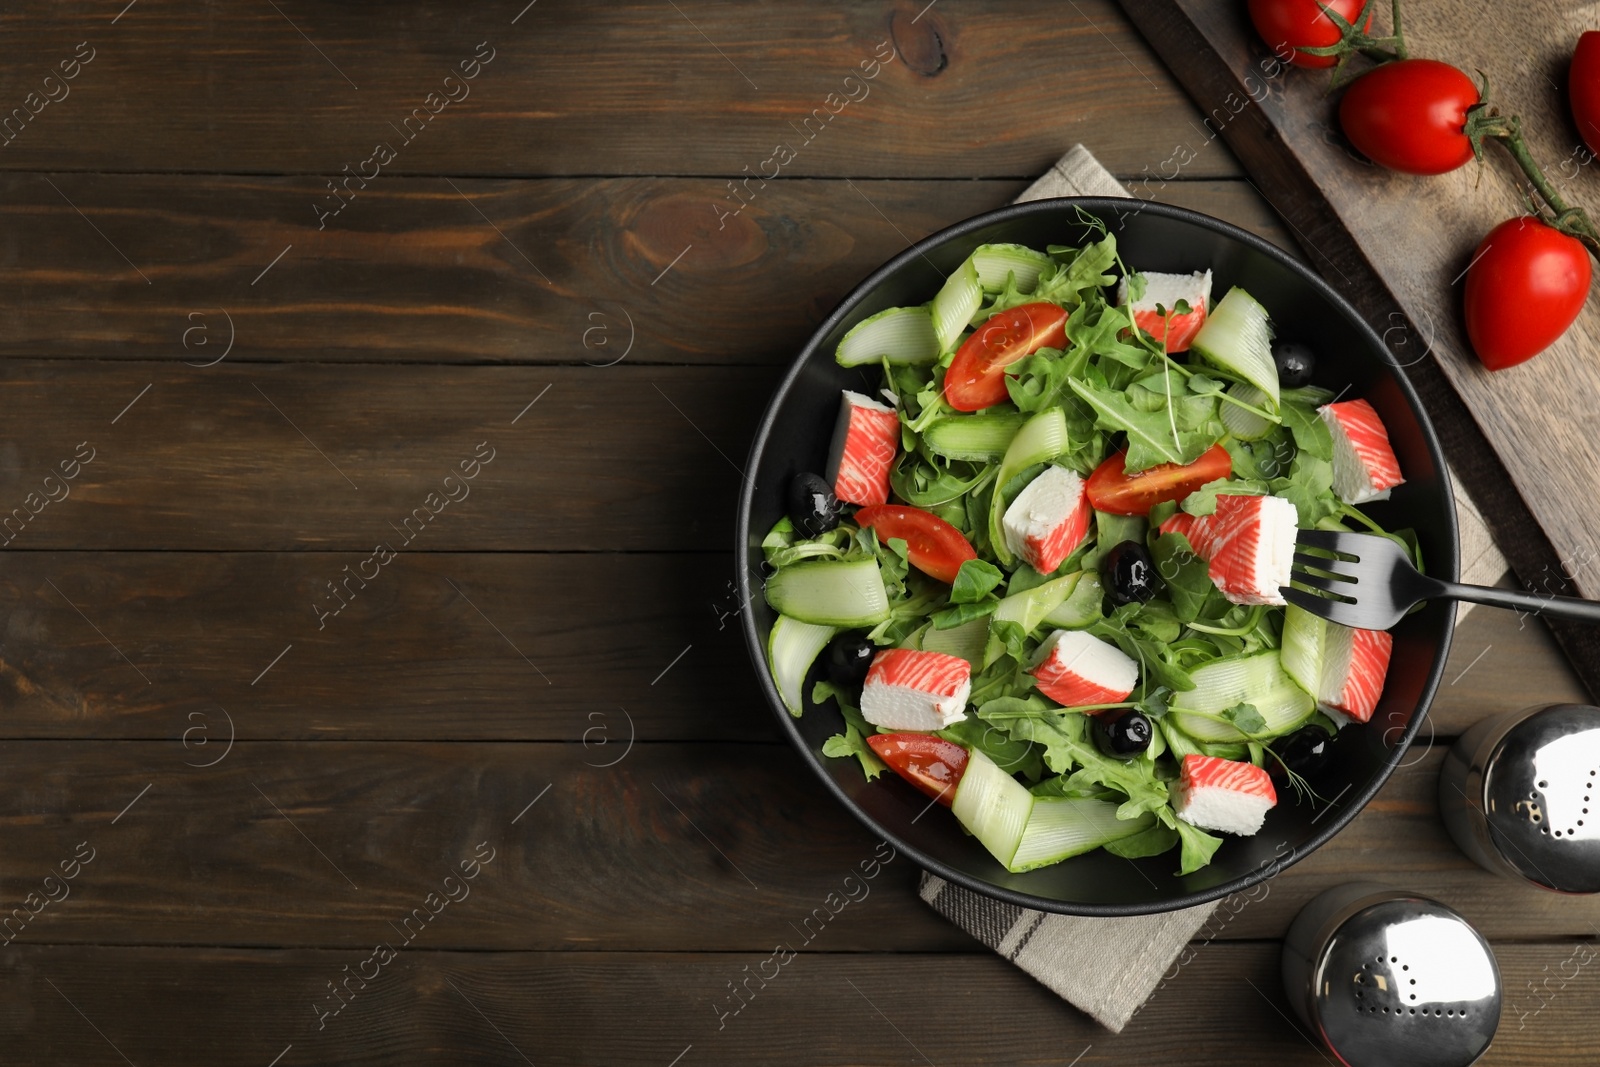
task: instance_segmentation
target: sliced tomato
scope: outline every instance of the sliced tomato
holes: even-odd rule
[[[1132,475],[1125,473],[1126,451],[1119,452],[1106,460],[1091,474],[1086,486],[1088,500],[1096,510],[1118,515],[1146,515],[1155,504],[1171,500],[1179,500],[1209,482],[1231,476],[1231,457],[1220,444],[1212,447],[1189,465],[1161,464]]]
[[[954,794],[968,762],[968,750],[962,746],[930,734],[904,732],[872,735],[866,739],[869,746],[890,768],[922,792],[948,807],[952,804]]]
[[[1046,302],[1035,302],[1018,306],[994,315],[961,345],[945,375],[944,396],[953,408],[968,412],[977,411],[1006,401],[1009,397],[1005,377],[1005,368],[1043,347],[1061,348],[1066,346],[1065,324],[1068,314],[1062,307]]]
[[[895,538],[903,539],[907,544],[909,562],[914,567],[943,582],[953,583],[964,561],[977,558],[976,552],[960,531],[942,519],[924,510],[904,505],[885,504],[862,507],[855,514],[855,520],[861,527],[874,529],[881,544]]]

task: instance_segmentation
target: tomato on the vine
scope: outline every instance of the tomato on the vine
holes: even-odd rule
[[[1408,59],[1383,64],[1360,77],[1348,88],[1339,106],[1340,127],[1353,145],[1374,162],[1389,169],[1417,175],[1438,175],[1458,168],[1473,158],[1472,144],[1463,129],[1470,109],[1481,102],[1478,89],[1464,72],[1449,64],[1428,59]]]
[[[1468,337],[1481,362],[1490,370],[1499,370],[1526,361],[1545,349],[1564,333],[1584,307],[1591,279],[1590,253],[1580,241],[1533,217],[1519,217],[1503,222],[1490,231],[1476,251],[1467,273],[1465,293],[1465,318]]]
[[[1248,8],[1251,20],[1259,35],[1278,57],[1292,64],[1310,68],[1330,68],[1337,63],[1337,57],[1309,55],[1298,49],[1329,47],[1339,44],[1342,38],[1340,27],[1324,12],[1324,6],[1349,22],[1354,22],[1368,4],[1365,0],[1329,0],[1325,5],[1317,0],[1249,0]],[[1369,30],[1373,21],[1370,9],[1361,30]]]
[[[1600,154],[1600,31],[1588,31],[1582,34],[1574,52],[1569,73],[1569,95],[1573,117],[1582,138],[1592,151]]]

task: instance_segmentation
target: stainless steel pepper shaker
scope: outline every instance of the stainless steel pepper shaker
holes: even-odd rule
[[[1286,996],[1304,1024],[1348,1067],[1465,1067],[1477,1061],[1490,1045],[1500,1020],[1502,989],[1497,963],[1488,943],[1463,918],[1439,902],[1374,883],[1350,883],[1323,892],[1302,909],[1286,934],[1281,963]]]
[[[1600,707],[1554,703],[1506,713],[1480,721],[1459,738],[1446,757],[1440,776],[1439,803],[1444,823],[1460,848],[1487,870],[1563,893],[1600,893]]]

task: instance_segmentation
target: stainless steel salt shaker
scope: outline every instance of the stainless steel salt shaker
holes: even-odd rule
[[[1563,893],[1600,893],[1600,708],[1572,703],[1531,707],[1484,719],[1461,736],[1447,755],[1440,775],[1439,802],[1445,824],[1459,847],[1485,869]]]
[[[1325,891],[1304,907],[1286,934],[1281,963],[1286,995],[1300,1018],[1347,1067],[1466,1067],[1479,1059],[1490,1046],[1501,1015],[1502,988],[1497,962],[1486,940],[1458,914],[1437,901],[1374,883],[1351,883]]]

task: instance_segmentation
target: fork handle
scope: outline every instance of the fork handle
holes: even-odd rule
[[[1516,610],[1525,614],[1542,615],[1583,622],[1600,623],[1600,602],[1552,594],[1542,595],[1523,591],[1441,582],[1443,596],[1451,599]]]

